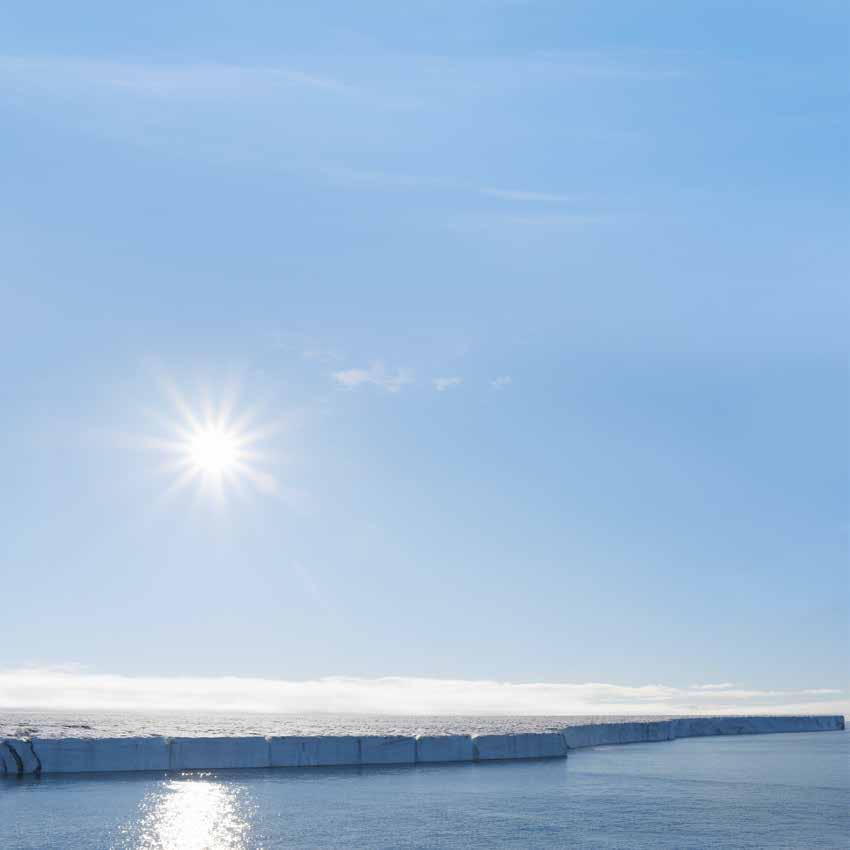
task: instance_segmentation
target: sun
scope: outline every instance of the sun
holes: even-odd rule
[[[189,438],[187,446],[188,459],[200,472],[212,475],[223,475],[236,469],[240,459],[240,441],[239,436],[215,426],[211,426],[200,429]]]
[[[240,405],[237,389],[232,386],[215,396],[208,389],[197,393],[197,399],[180,392],[173,382],[161,378],[161,384],[173,408],[172,414],[148,410],[149,415],[157,425],[157,435],[147,435],[133,441],[146,449],[156,450],[166,462],[160,468],[172,479],[163,496],[169,496],[187,488],[194,488],[199,495],[223,504],[230,495],[243,496],[252,490],[267,495],[278,493],[277,481],[268,469],[274,463],[275,453],[270,450],[271,439],[281,430],[281,421],[275,422],[261,417],[257,409]]]

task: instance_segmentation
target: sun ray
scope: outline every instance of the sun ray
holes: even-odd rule
[[[174,382],[164,376],[160,380],[166,394],[169,398],[188,427],[192,429],[200,427],[200,423],[191,407],[182,395]]]
[[[163,498],[166,500],[189,487],[198,474],[197,471],[191,468],[186,468],[178,476],[166,489],[163,494]]]

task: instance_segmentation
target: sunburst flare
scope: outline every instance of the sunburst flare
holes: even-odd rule
[[[250,490],[271,494],[278,492],[276,477],[267,469],[272,459],[267,444],[280,427],[280,423],[261,421],[256,411],[248,408],[238,409],[238,394],[234,388],[222,393],[218,403],[213,402],[210,393],[204,393],[200,404],[195,405],[170,381],[162,381],[173,410],[172,414],[150,413],[161,436],[146,436],[133,439],[134,444],[165,456],[164,471],[172,478],[165,496],[192,487],[201,495],[223,503],[230,494],[239,496]]]

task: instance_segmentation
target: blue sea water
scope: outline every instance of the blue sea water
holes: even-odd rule
[[[691,739],[574,751],[564,760],[373,768],[294,769],[9,778],[0,782],[0,846],[6,850],[291,850],[471,848],[574,848],[578,850],[695,850],[725,848],[769,850],[843,850],[850,847],[850,731]]]

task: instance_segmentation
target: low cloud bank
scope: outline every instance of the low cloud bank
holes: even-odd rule
[[[401,677],[373,678],[330,677],[301,681],[226,676],[218,677],[138,677],[88,672],[72,668],[21,668],[0,670],[0,709],[88,710],[93,709],[130,711],[167,710],[297,713],[366,713],[390,715],[451,715],[668,714],[831,713],[850,714],[848,692],[833,689],[773,690],[746,689],[732,683],[698,684],[683,688],[660,685],[627,686],[598,683],[516,683],[485,680],[459,680]]]

